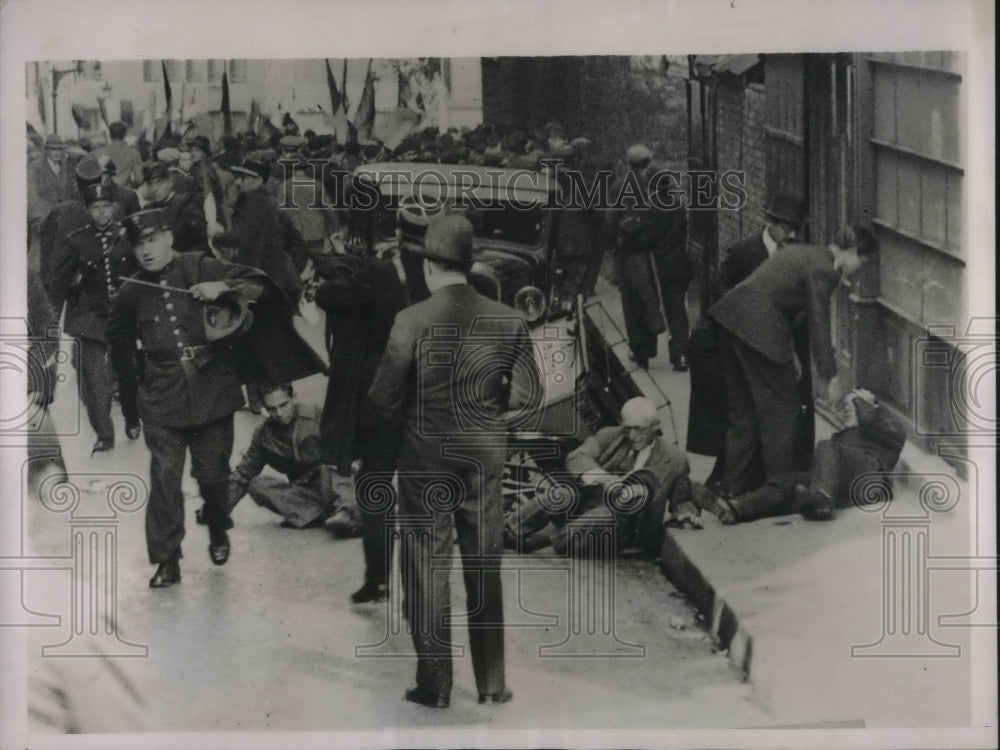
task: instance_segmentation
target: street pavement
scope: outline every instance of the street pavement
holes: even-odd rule
[[[280,529],[280,518],[245,498],[235,511],[231,561],[222,568],[210,564],[206,529],[195,524],[194,513],[200,502],[194,481],[185,478],[187,524],[181,584],[165,590],[149,590],[142,511],[116,513],[115,591],[121,640],[148,647],[148,657],[128,660],[146,695],[153,731],[370,730],[387,727],[478,727],[517,729],[665,729],[770,726],[783,723],[763,706],[714,644],[693,609],[664,578],[655,561],[631,558],[597,564],[581,573],[566,558],[506,556],[503,573],[507,629],[507,674],[515,699],[505,706],[478,706],[469,658],[457,658],[451,709],[442,712],[403,702],[403,691],[413,684],[414,662],[396,596],[386,604],[352,606],[348,596],[362,581],[363,563],[360,539],[336,540],[324,529]],[[143,441],[127,441],[116,405],[117,446],[112,453],[88,456],[93,437],[84,417],[79,435],[62,440],[68,468],[86,506],[103,504],[117,473],[148,477],[148,452]],[[24,497],[24,525],[38,556],[70,555],[70,517],[42,507],[34,497]],[[26,572],[25,609],[63,616],[59,626],[43,631],[46,644],[65,642],[74,626],[70,596],[52,595],[52,571]],[[73,372],[68,367],[51,412],[57,427],[68,429],[78,417]],[[262,417],[243,411],[236,414],[236,461]],[[324,379],[316,376],[298,384],[301,400],[322,404]],[[460,615],[465,598],[457,566],[452,575],[453,612]],[[464,626],[453,628],[456,648],[468,643]],[[571,600],[591,618],[570,618]],[[29,653],[29,668],[40,657]]]

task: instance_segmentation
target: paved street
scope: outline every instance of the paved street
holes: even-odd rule
[[[479,707],[469,659],[458,659],[451,710],[434,712],[402,701],[403,691],[413,683],[411,644],[398,617],[398,600],[385,605],[351,606],[348,595],[362,582],[361,540],[334,540],[325,529],[295,530],[279,528],[280,518],[245,499],[234,513],[233,554],[226,567],[213,567],[207,555],[207,531],[193,521],[199,502],[192,480],[186,478],[187,526],[181,584],[167,590],[150,591],[146,583],[153,570],[145,558],[142,511],[118,516],[118,612],[124,640],[150,646],[148,659],[129,660],[142,677],[154,711],[153,728],[159,731],[205,731],[371,729],[388,726],[482,726],[512,728],[653,728],[765,726],[780,723],[764,711],[698,623],[693,610],[671,587],[652,560],[626,559],[588,572],[581,591],[594,597],[592,631],[612,621],[614,637],[570,637],[569,601],[574,574],[567,559],[507,557],[504,574],[508,680],[516,699],[506,707]],[[88,457],[93,438],[85,423],[80,438],[63,441],[68,467],[79,479],[83,504],[101,503],[115,472],[148,473],[148,453],[143,442],[127,442],[116,406],[118,445],[113,453]],[[37,555],[69,555],[68,519],[33,505],[26,513]],[[30,572],[25,602],[31,610],[65,615],[61,626],[45,633],[46,643],[65,641],[71,621],[69,603],[58,596],[37,600],[52,586],[30,586],[66,573]],[[52,410],[57,427],[72,422],[74,380],[70,371]],[[237,458],[261,417],[237,413]],[[304,401],[321,402],[323,383],[317,376],[302,384],[299,394]],[[463,597],[460,575],[456,570],[452,581],[455,612],[461,612]],[[464,626],[454,628],[457,647],[467,642]],[[540,648],[565,642],[564,648],[540,654]],[[371,658],[359,658],[355,650],[366,645]]]

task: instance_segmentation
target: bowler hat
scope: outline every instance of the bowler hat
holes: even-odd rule
[[[471,268],[473,262],[472,247],[474,232],[472,223],[464,216],[457,214],[446,214],[432,220],[429,224],[422,247],[413,249],[417,254],[428,259]]]
[[[159,231],[170,229],[166,209],[154,208],[136,212],[124,218],[123,223],[129,238],[133,242],[137,242]]]
[[[56,134],[51,134],[46,137],[44,145],[46,149],[65,149],[66,145],[62,138]]]
[[[99,184],[89,184],[83,187],[81,193],[84,203],[88,205],[95,201],[101,200],[113,203],[111,185]]]
[[[261,178],[263,180],[267,180],[270,171],[269,166],[262,161],[250,158],[244,158],[240,164],[230,167],[230,171],[234,173],[242,174]]]
[[[152,162],[144,165],[142,169],[143,181],[147,183],[157,179],[165,179],[169,177],[169,166],[164,162]]]
[[[298,150],[303,144],[305,142],[303,138],[297,135],[285,135],[279,141],[281,148],[288,150]]]
[[[805,207],[803,201],[787,193],[779,191],[774,194],[764,210],[765,215],[772,219],[797,226],[802,223],[805,217]]]

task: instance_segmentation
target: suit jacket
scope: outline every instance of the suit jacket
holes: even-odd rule
[[[530,363],[526,376],[538,378],[530,335],[521,312],[480,295],[467,283],[440,288],[427,299],[398,313],[369,395],[372,405],[390,425],[400,424],[402,436],[399,467],[449,464],[441,456],[441,448],[452,441],[488,434],[495,447],[476,454],[483,459],[485,472],[500,471],[505,455],[506,426],[501,415],[508,409],[529,410],[540,406],[541,387],[526,389],[530,396],[510,398],[509,380],[516,362]]]
[[[855,398],[858,420],[858,426],[838,431],[831,439],[839,447],[851,447],[873,455],[878,459],[884,471],[889,471],[895,466],[906,440],[906,429],[880,402],[873,405],[859,398]]]
[[[813,359],[821,376],[828,379],[836,375],[837,370],[831,339],[830,314],[830,298],[840,278],[833,266],[829,248],[813,245],[787,245],[762,264],[751,276],[735,287],[710,308],[707,314],[740,341],[777,364],[792,363],[795,351],[793,328],[796,316],[802,312],[806,313]]]
[[[761,232],[754,236],[734,243],[727,248],[725,257],[720,266],[718,279],[720,290],[720,294],[724,294],[750,276],[769,256]]]
[[[103,235],[104,242],[94,224],[88,224],[68,234],[66,241],[69,248],[55,269],[52,298],[58,300],[60,309],[64,299],[66,304],[64,330],[70,335],[102,342],[106,342],[106,327],[113,299],[122,283],[121,278],[133,275],[139,268],[134,256],[132,243],[126,238],[124,228],[114,221]]]
[[[604,427],[588,438],[566,457],[566,470],[575,475],[580,475],[589,470],[598,469],[616,474],[629,474],[633,469],[635,458],[627,442],[627,431],[625,427]],[[677,478],[688,473],[689,469],[686,454],[676,446],[667,443],[661,436],[654,440],[652,452],[642,468],[655,476],[658,484],[653,493],[665,485],[668,490]]]
[[[77,198],[74,169],[67,159],[62,163],[60,173],[55,175],[44,156],[30,163],[27,168],[27,214],[29,221],[44,219],[59,202]]]

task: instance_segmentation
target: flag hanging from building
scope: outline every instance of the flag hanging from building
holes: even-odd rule
[[[375,116],[375,105],[374,78],[372,72],[372,62],[370,58],[362,94],[354,120],[354,125],[357,130],[359,139],[363,141],[370,140],[374,126]]]
[[[398,86],[397,107],[404,108],[408,108],[412,95],[409,78],[403,72],[401,68],[397,68],[398,80]]]
[[[248,132],[257,133],[261,125],[262,115],[260,108],[255,98],[251,103],[248,121]]]
[[[223,114],[224,128],[224,135],[232,135],[232,117],[230,99],[230,92],[227,72],[224,70],[222,78],[222,95],[221,110]]]
[[[37,100],[37,106],[40,119],[44,129],[47,125],[46,106],[43,82],[40,70],[40,65],[37,61],[35,64],[35,84]]]
[[[331,112],[335,114],[342,108],[343,102],[330,66],[329,59],[324,60],[326,69],[327,83],[329,89],[331,101]]]
[[[172,93],[167,68],[165,61],[161,59],[161,65],[164,84],[164,90],[166,106],[165,117],[165,127],[162,135],[169,135],[172,131]]]
[[[350,103],[347,90],[347,59],[344,57],[342,69],[342,83],[341,87],[343,111],[346,115],[350,107]]]

